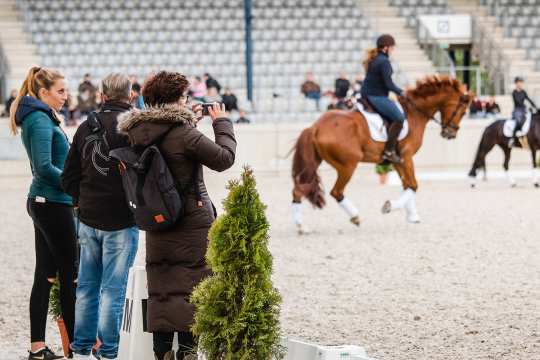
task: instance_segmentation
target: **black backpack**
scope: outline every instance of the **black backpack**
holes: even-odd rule
[[[172,126],[157,142],[144,148],[126,147],[115,149],[110,152],[110,156],[118,160],[123,186],[128,204],[134,215],[135,222],[141,230],[150,231],[162,231],[174,226],[184,215],[185,200],[183,195],[186,189],[175,180],[158,146],[165,136],[175,126]],[[198,180],[198,165],[194,164],[192,184],[198,201],[201,202]]]

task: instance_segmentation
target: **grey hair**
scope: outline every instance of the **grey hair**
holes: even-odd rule
[[[102,93],[110,100],[129,100],[130,98],[132,86],[131,82],[128,76],[124,74],[118,73],[113,73],[108,75],[103,79],[101,83]]]

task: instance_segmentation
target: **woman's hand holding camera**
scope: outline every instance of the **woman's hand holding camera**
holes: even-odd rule
[[[216,102],[210,107],[208,107],[208,113],[212,119],[212,121],[214,121],[219,118],[225,118],[229,117],[225,109],[225,105]]]

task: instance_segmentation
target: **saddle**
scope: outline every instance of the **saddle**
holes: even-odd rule
[[[379,142],[386,142],[388,139],[388,127],[390,122],[382,117],[379,113],[375,112],[373,107],[364,99],[358,99],[358,102],[356,103],[355,110],[362,114],[366,120],[370,133],[372,140]],[[409,121],[405,120],[403,127],[398,137],[398,140],[403,140],[407,136],[409,129],[408,122]]]
[[[522,124],[521,128],[517,131],[516,135],[518,138],[523,137],[527,135],[531,126],[531,119],[532,117],[531,112],[527,112],[525,121]],[[504,121],[503,129],[503,133],[505,137],[512,138],[514,130],[517,125],[517,121],[514,119],[508,119]]]

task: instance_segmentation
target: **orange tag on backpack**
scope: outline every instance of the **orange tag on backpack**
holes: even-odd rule
[[[154,218],[157,223],[161,223],[165,222],[165,219],[163,215],[161,214],[157,215]]]

